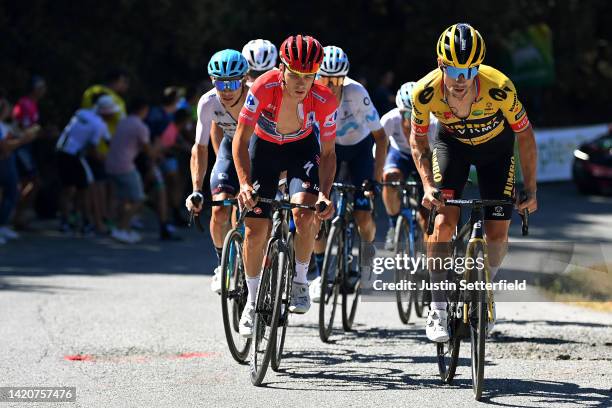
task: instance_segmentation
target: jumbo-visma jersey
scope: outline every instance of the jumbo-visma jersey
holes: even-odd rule
[[[446,102],[442,72],[439,68],[433,71],[417,82],[413,94],[413,103],[412,124],[418,134],[426,134],[428,130],[430,113],[436,117],[440,124],[440,133],[451,136],[468,145],[476,145],[485,143],[502,134],[513,132],[520,132],[528,128],[530,124],[526,111],[518,99],[516,90],[511,80],[499,71],[489,66],[480,65],[476,79],[477,95],[468,117],[464,119],[455,116]]]

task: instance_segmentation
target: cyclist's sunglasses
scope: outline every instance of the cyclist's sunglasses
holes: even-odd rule
[[[458,80],[461,75],[463,75],[465,79],[471,79],[475,77],[478,73],[478,66],[470,68],[459,68],[446,65],[443,65],[442,68],[445,73],[454,80]]]
[[[215,88],[219,91],[235,91],[239,89],[242,85],[242,80],[240,79],[228,80],[224,80],[216,79],[212,81]]]
[[[333,77],[323,76],[319,76],[318,75],[317,80],[321,85],[328,86],[339,86],[343,85],[344,77]]]
[[[399,112],[401,112],[403,119],[408,120],[412,119],[411,118],[411,113],[412,111],[407,109],[403,109]]]

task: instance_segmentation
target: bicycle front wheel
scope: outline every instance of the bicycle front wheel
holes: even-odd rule
[[[341,236],[342,230],[335,225],[333,225],[328,236],[321,275],[321,290],[319,304],[319,333],[320,337],[323,342],[328,342],[333,330],[333,325],[341,283],[339,277],[342,247]]]
[[[240,363],[245,363],[248,356],[249,349],[251,342],[250,338],[244,339],[239,333],[239,321],[243,310],[247,301],[248,291],[246,286],[245,275],[242,253],[242,246],[243,238],[239,230],[233,229],[226,236],[223,247],[221,267],[221,301],[224,330],[229,350],[233,358]]]
[[[283,262],[279,260],[278,267],[280,295],[278,295],[281,303],[277,332],[276,332],[274,352],[271,359],[271,367],[274,371],[278,371],[281,363],[287,328],[290,314],[289,312],[290,298],[292,287],[294,266],[293,247],[293,233],[290,233],[289,242],[286,248],[281,252],[285,254]]]
[[[341,266],[343,270],[344,282],[342,289],[342,323],[344,331],[351,331],[353,326],[357,308],[360,299],[361,289],[361,280],[359,279],[361,268],[361,242],[355,224],[348,226],[347,238],[344,242],[344,249],[342,257]]]
[[[414,243],[411,236],[408,221],[403,215],[400,215],[397,220],[395,231],[394,244],[395,254],[400,256],[400,258],[407,254],[410,257],[414,257]],[[411,310],[413,301],[413,291],[407,288],[403,290],[396,289],[396,303],[400,319],[402,323],[407,324],[409,320]],[[405,284],[413,280],[414,275],[408,270],[404,268],[395,268],[395,281],[399,288],[401,284]]]
[[[272,355],[275,351],[275,340],[281,303],[279,299],[279,294],[282,290],[279,280],[279,263],[284,262],[285,253],[279,252],[277,242],[273,241],[268,246],[265,259],[266,263],[261,274],[260,282],[257,297],[256,307],[253,324],[253,344],[251,348],[251,356],[250,365],[251,381],[253,385],[259,386],[263,381]]]
[[[487,323],[487,298],[485,290],[476,290],[471,293],[470,312],[470,329],[471,351],[472,384],[475,399],[480,400],[483,389],[485,357],[486,331]],[[485,269],[475,267],[470,272],[471,281],[481,282],[485,283]],[[482,244],[477,244],[474,253],[474,259],[483,259],[486,266],[485,251]]]

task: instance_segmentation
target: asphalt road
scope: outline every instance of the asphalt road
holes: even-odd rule
[[[52,231],[53,224],[41,223],[37,232],[27,234],[20,240],[0,248],[0,386],[76,386],[78,407],[118,407],[333,406],[350,405],[371,406],[474,407],[471,386],[468,344],[464,343],[457,377],[452,387],[439,383],[434,346],[426,340],[421,318],[403,326],[392,303],[377,302],[360,303],[354,333],[335,333],[331,344],[322,344],[317,335],[316,310],[291,320],[281,374],[269,371],[262,388],[250,385],[248,366],[236,364],[227,351],[221,323],[219,297],[208,290],[214,257],[207,234],[184,230],[185,242],[159,243],[152,226],[143,243],[127,247],[105,238],[69,239]],[[612,314],[559,303],[499,303],[497,327],[488,343],[484,404],[517,407],[607,407],[612,406]],[[531,239],[546,241],[560,240],[594,244],[593,254],[609,261],[612,238],[612,197],[580,197],[569,184],[540,186],[540,211],[532,216]],[[529,247],[514,225],[512,232],[515,240]],[[68,404],[29,404],[47,407]],[[0,407],[29,405],[0,403]]]

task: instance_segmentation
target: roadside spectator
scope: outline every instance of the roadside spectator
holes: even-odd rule
[[[119,107],[118,112],[113,115],[108,115],[105,119],[111,138],[113,137],[118,123],[126,114],[126,106],[123,97],[127,92],[129,88],[129,75],[124,69],[116,68],[107,73],[103,84],[95,84],[86,89],[83,95],[81,105],[84,108],[92,108],[95,104],[98,97],[103,94],[110,95],[115,104]],[[109,142],[102,140],[97,147],[98,155],[89,157],[90,164],[94,173],[94,183],[91,189],[95,199],[92,201],[93,209],[96,219],[96,228],[103,233],[107,231],[107,225],[110,225],[110,210],[113,206],[112,192],[107,182],[104,167],[104,158],[108,152]]]
[[[164,175],[168,193],[168,199],[173,218],[174,224],[180,226],[187,226],[187,221],[181,214],[183,198],[185,187],[184,178],[181,178],[179,172],[179,156],[187,154],[190,150],[191,145],[183,140],[181,133],[189,128],[191,121],[191,115],[189,111],[185,109],[179,109],[174,113],[174,118],[166,128],[159,139],[160,150],[163,152],[160,167]]]
[[[202,86],[198,85],[192,85],[187,88],[184,96],[179,101],[177,105],[177,109],[187,109],[190,113],[193,124],[197,123],[197,106],[199,99],[204,92],[202,92]]]
[[[173,227],[169,222],[168,196],[162,172],[157,161],[152,162],[142,155],[140,155],[136,162],[145,182],[145,186],[152,188],[155,192],[155,205],[160,225],[160,239],[165,240],[175,240],[181,239],[173,234]],[[171,122],[181,97],[180,90],[176,87],[171,86],[164,89],[162,97],[161,105],[152,107],[149,112],[145,121],[150,131],[151,141],[153,145],[159,146],[158,139]],[[156,156],[160,155],[156,148]]]
[[[89,188],[91,197],[89,201],[90,209],[94,219],[94,226],[97,232],[101,234],[107,234],[109,231],[107,224],[111,221],[110,210],[113,206],[112,197],[112,193],[105,168],[105,158],[108,152],[108,143],[110,142],[103,138],[98,145],[96,151],[88,151],[85,156],[93,175],[93,182]],[[117,116],[117,113],[104,115],[103,119],[108,128]],[[107,95],[108,103],[114,103],[114,99],[107,94],[103,93],[93,96],[94,105],[102,96]],[[115,104],[113,109],[120,110],[119,105]],[[109,135],[112,140],[113,135],[109,129]]]
[[[118,112],[112,116],[109,116],[106,121],[110,135],[114,134],[118,123],[126,114],[126,105],[122,95],[126,94],[129,88],[129,77],[127,72],[121,69],[115,69],[107,73],[104,84],[95,84],[86,89],[82,97],[81,107],[89,109],[94,107],[96,97],[101,94],[106,94],[111,96],[114,102],[119,108]]]
[[[15,150],[24,145],[32,142],[37,136],[39,132],[38,124],[29,127],[23,131],[23,135],[16,137],[20,132],[19,128],[15,129],[5,121],[11,116],[11,106],[7,99],[2,95],[0,95],[0,245],[4,244],[10,239],[19,239],[19,234],[9,227],[9,223],[10,217],[17,203],[18,195],[18,174]]]
[[[16,209],[14,223],[17,229],[27,229],[26,211],[33,206],[38,191],[40,186],[40,180],[38,172],[38,167],[34,159],[32,142],[24,144],[15,152],[20,183],[20,195]],[[47,88],[45,80],[37,74],[31,78],[27,95],[21,97],[14,106],[12,111],[12,115],[16,125],[22,130],[26,130],[39,123],[39,111],[38,102],[46,95]]]
[[[148,104],[143,99],[136,99],[129,104],[128,116],[120,121],[111,143],[109,152],[106,158],[106,169],[115,187],[116,196],[119,201],[119,208],[117,228],[112,230],[111,237],[123,243],[138,243],[142,238],[137,232],[131,229],[131,219],[138,211],[145,198],[143,183],[140,174],[136,168],[135,160],[140,151],[148,156],[152,157],[152,150],[150,146],[150,131],[144,122],[149,110]]]
[[[372,95],[372,101],[374,105],[379,112],[387,112],[395,107],[395,94],[392,90],[392,87],[394,79],[394,73],[391,71],[386,71],[383,75],[377,87]]]
[[[171,122],[174,114],[178,108],[178,104],[181,98],[181,94],[179,88],[173,86],[169,86],[164,89],[160,106],[155,106],[151,108],[145,121],[150,129],[152,141],[153,140],[157,139]]]
[[[94,218],[91,209],[91,195],[89,187],[93,181],[93,175],[90,167],[84,156],[88,154],[97,155],[96,147],[102,139],[111,140],[108,128],[102,117],[115,115],[119,109],[110,95],[104,95],[99,97],[94,109],[79,109],[64,129],[57,143],[59,176],[63,187],[60,198],[60,230],[68,233],[71,229],[68,219],[73,203],[76,211],[84,220],[81,226],[81,232],[85,235],[93,233]]]

